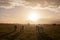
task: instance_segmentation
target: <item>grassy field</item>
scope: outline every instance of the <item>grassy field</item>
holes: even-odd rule
[[[0,24],[0,40],[60,40],[60,24],[59,25],[54,25],[54,24],[42,24],[39,26],[43,28],[43,31],[41,32],[41,30],[37,27],[38,29],[36,29],[36,25],[32,24],[31,25],[28,25],[28,24]],[[39,29],[39,30],[38,29]]]

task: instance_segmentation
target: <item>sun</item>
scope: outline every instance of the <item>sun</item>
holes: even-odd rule
[[[28,19],[29,21],[36,22],[39,18],[39,16],[37,12],[35,11],[31,11],[30,13],[29,11]]]
[[[33,14],[35,13],[29,15],[29,20],[32,21],[37,21],[38,17],[37,14]]]

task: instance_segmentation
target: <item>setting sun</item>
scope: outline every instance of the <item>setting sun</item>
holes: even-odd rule
[[[35,11],[31,11],[30,13],[29,11],[28,19],[29,21],[36,22],[39,18],[38,13]]]

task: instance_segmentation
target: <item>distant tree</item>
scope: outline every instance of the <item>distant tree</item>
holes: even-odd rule
[[[54,26],[56,26],[55,22],[53,25]]]

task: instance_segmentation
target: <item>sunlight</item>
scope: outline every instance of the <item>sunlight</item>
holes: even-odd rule
[[[30,11],[28,16],[28,20],[34,22],[36,22],[39,18],[38,12],[34,11]]]

